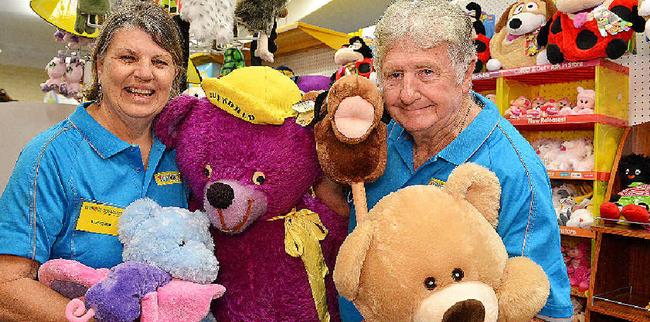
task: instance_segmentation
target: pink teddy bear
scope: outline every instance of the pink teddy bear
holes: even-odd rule
[[[584,89],[581,87],[577,88],[578,93],[577,98],[577,102],[576,106],[573,110],[572,114],[576,115],[589,114],[593,114],[594,112],[595,100],[596,94],[594,90],[588,89]]]

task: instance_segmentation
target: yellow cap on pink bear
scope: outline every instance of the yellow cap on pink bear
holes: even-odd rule
[[[236,117],[253,124],[269,124],[278,125],[283,124],[285,119],[289,117],[294,117],[298,114],[292,107],[301,100],[302,96],[301,92],[297,86],[292,80],[273,68],[262,66],[253,66],[237,69],[222,78],[208,78],[203,80],[201,85],[208,99],[216,106]]]

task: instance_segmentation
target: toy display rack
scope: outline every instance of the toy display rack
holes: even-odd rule
[[[650,281],[647,271],[650,266],[650,232],[643,229],[636,229],[629,227],[596,225],[591,228],[596,235],[591,273],[592,275],[590,289],[593,295],[588,297],[586,317],[588,321],[650,321]]]
[[[600,204],[604,201],[611,172],[623,134],[628,123],[629,79],[629,68],[604,59],[583,62],[573,62],[556,65],[545,65],[524,67],[477,74],[472,77],[474,90],[483,94],[495,94],[498,108],[502,114],[510,106],[510,102],[520,96],[531,98],[540,97],[559,99],[565,97],[574,99],[577,94],[576,87],[593,88],[596,92],[594,114],[544,117],[535,119],[519,119],[510,121],[530,142],[540,138],[552,138],[566,140],[583,137],[592,138],[594,145],[594,170],[588,172],[566,171],[549,171],[549,178],[556,180],[584,180],[593,181],[593,214],[597,218]]]

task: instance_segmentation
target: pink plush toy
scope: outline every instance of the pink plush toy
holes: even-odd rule
[[[594,110],[596,94],[594,90],[588,89],[584,89],[581,87],[576,88],[578,92],[577,99],[577,104],[573,110],[573,114],[576,115],[589,114],[593,114]]]
[[[573,111],[573,107],[571,101],[567,98],[565,97],[558,101],[558,108],[559,110],[558,115],[571,115]]]
[[[568,254],[571,258],[570,266],[571,268],[569,275],[570,283],[572,287],[577,287],[579,291],[584,292],[589,288],[590,272],[589,244],[584,242],[578,244],[569,250]]]
[[[527,111],[531,105],[531,101],[523,96],[521,96],[516,99],[511,101],[510,107],[504,113],[504,117],[509,118],[513,118],[513,119],[525,116]]]
[[[542,110],[543,116],[551,116],[558,115],[559,111],[558,104],[554,99],[550,99],[539,108]]]
[[[66,68],[65,57],[61,51],[60,51],[57,56],[53,57],[51,61],[47,64],[46,68],[49,78],[46,82],[41,84],[41,90],[45,92],[51,91],[53,90],[58,92],[61,86],[64,82],[64,76],[66,72]]]
[[[65,96],[72,98],[76,98],[81,90],[81,80],[83,79],[84,69],[84,62],[74,55],[70,60],[70,62],[67,66],[65,76],[65,83],[61,84],[60,89],[60,93]]]
[[[539,108],[541,109],[547,102],[548,101],[544,98],[540,96],[538,97],[536,97],[531,103],[531,108]]]

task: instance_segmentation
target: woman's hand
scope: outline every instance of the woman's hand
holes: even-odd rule
[[[343,186],[336,183],[324,176],[320,182],[314,186],[314,191],[317,198],[332,210],[338,214],[344,217],[349,217],[350,209],[345,196],[343,192]]]
[[[36,274],[38,267],[38,263],[27,258],[9,255],[0,255],[0,321],[67,321],[65,318],[65,308],[69,300],[36,280]]]

